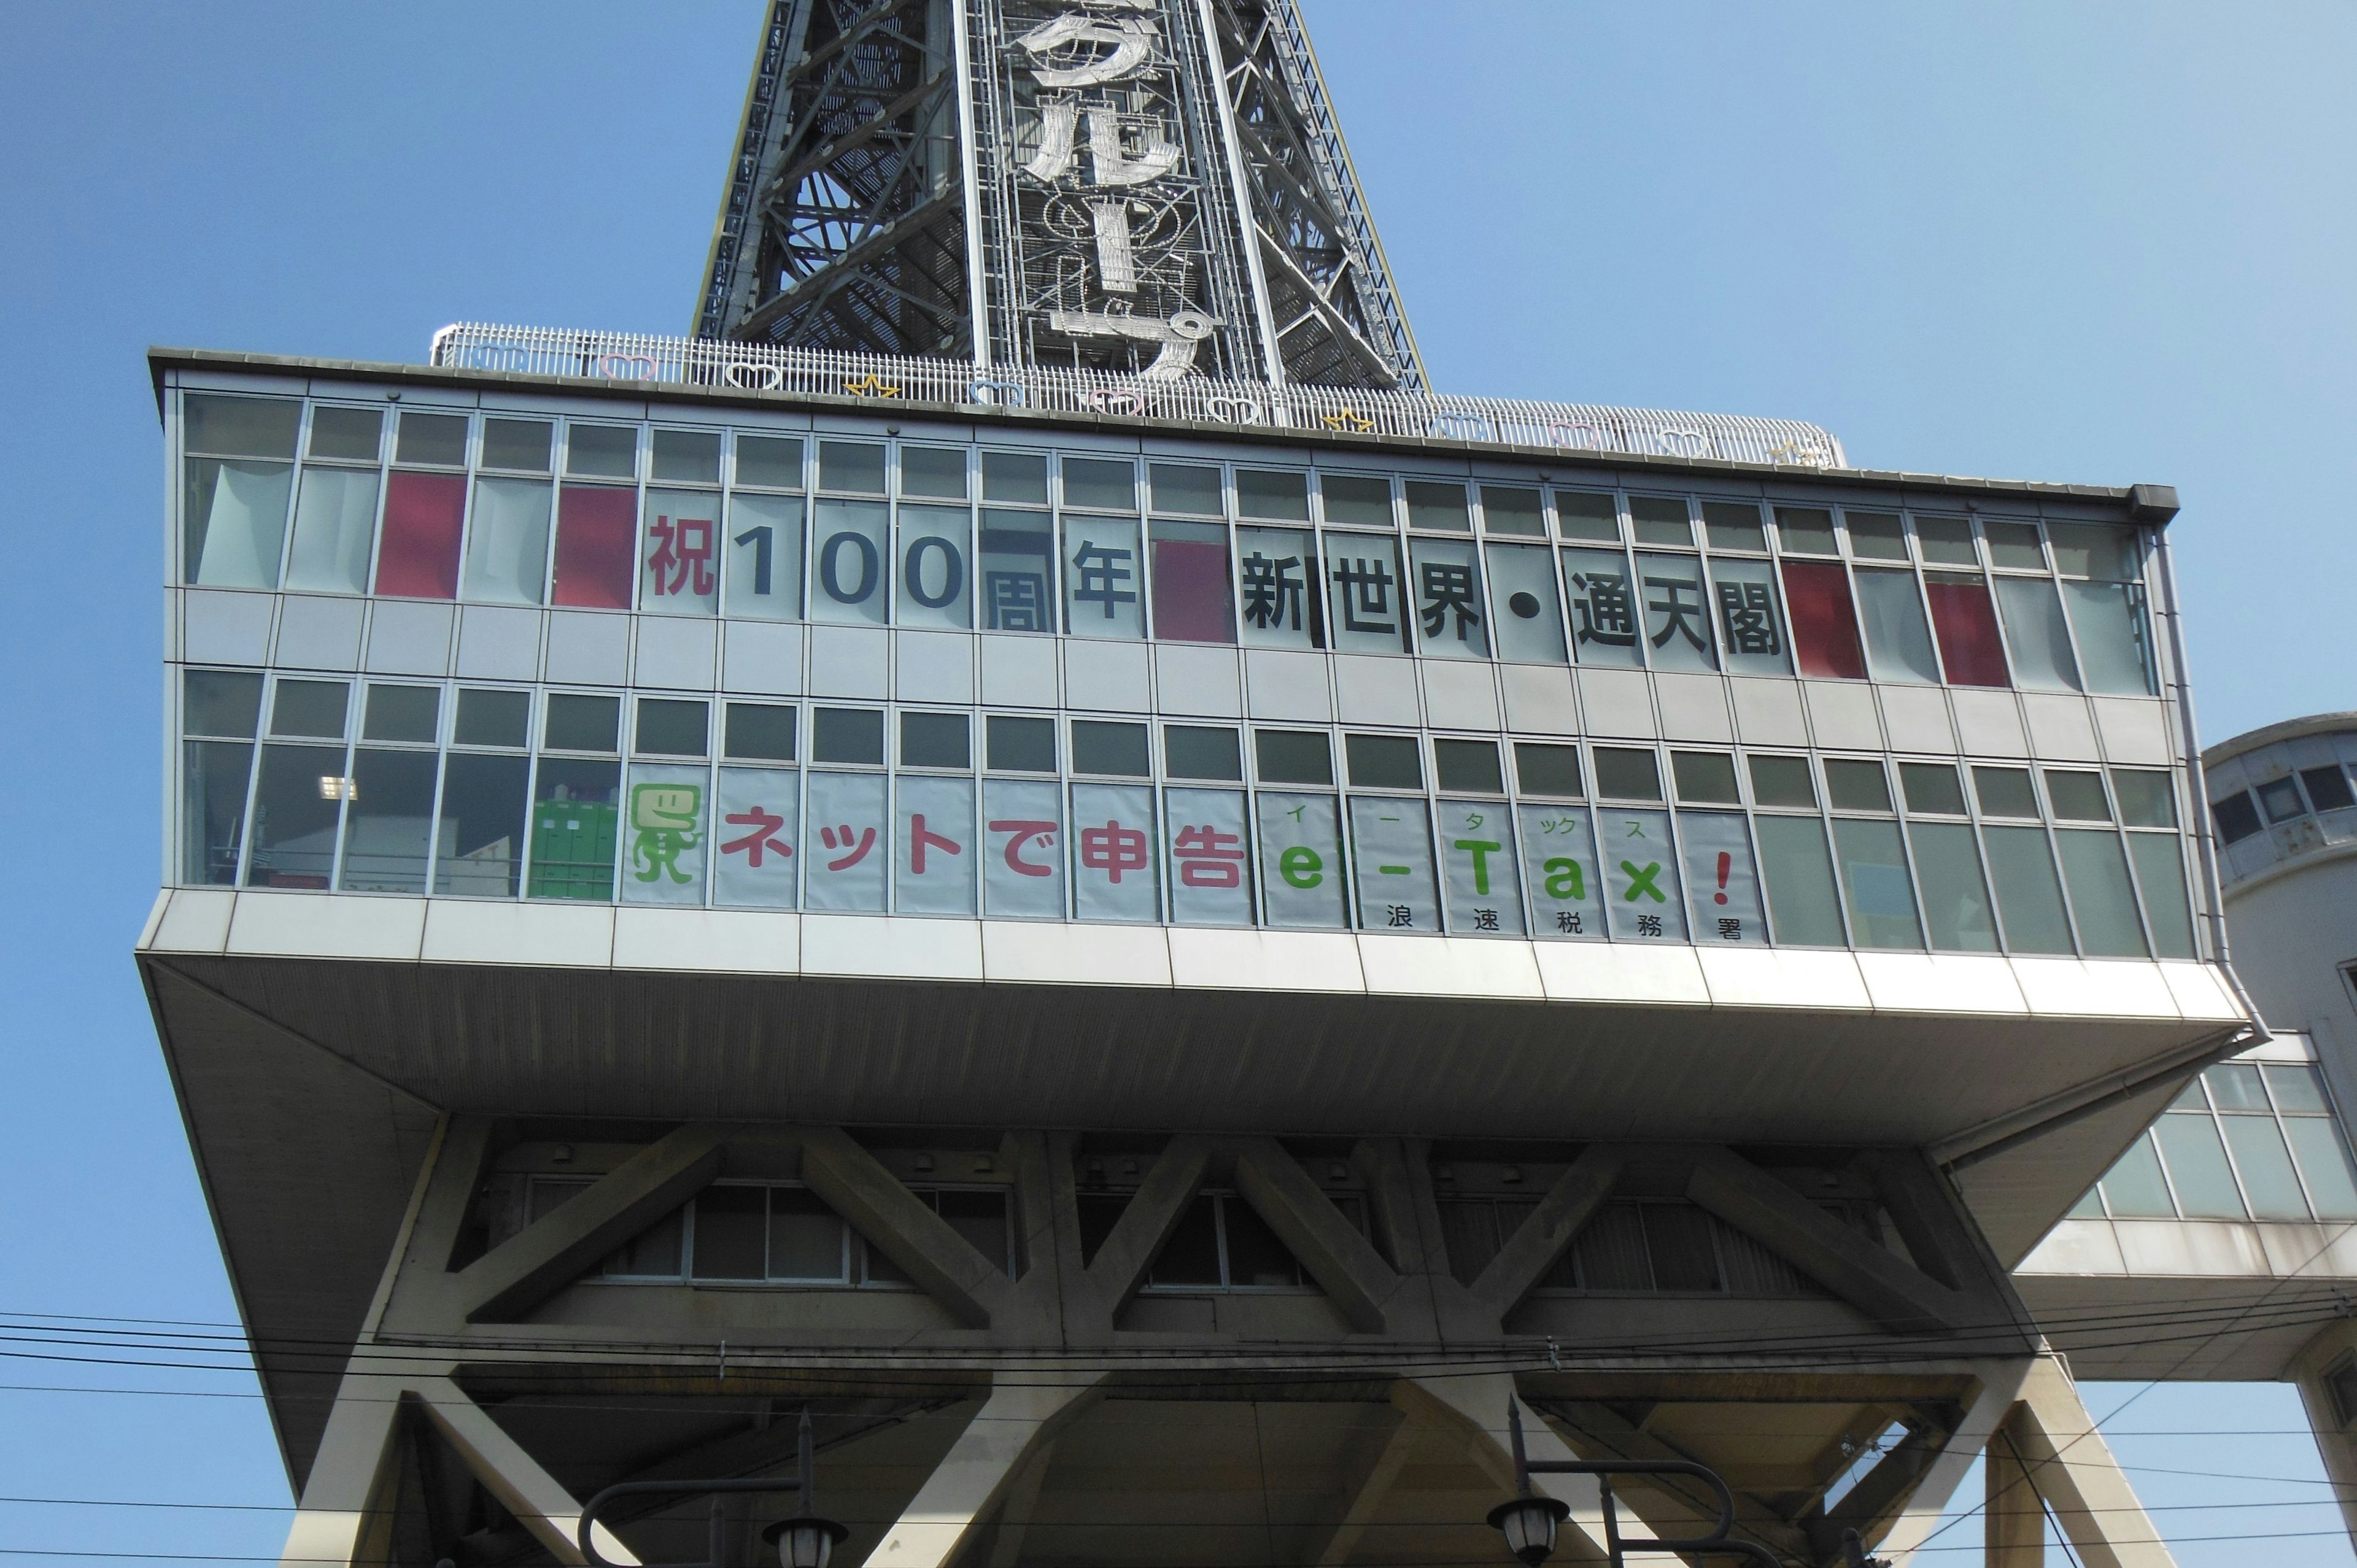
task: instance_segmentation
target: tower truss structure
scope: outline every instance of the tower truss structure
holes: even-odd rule
[[[696,335],[811,348],[963,359],[996,367],[1060,366],[1168,380],[1192,375],[1252,381],[1422,391],[1423,369],[1294,0],[774,0],[705,275]]]

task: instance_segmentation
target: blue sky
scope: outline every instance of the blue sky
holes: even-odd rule
[[[2343,604],[2357,553],[2342,512],[2354,486],[2356,145],[2357,11],[2327,4],[1913,6],[1303,0],[1426,361],[1444,390],[1807,417],[1832,426],[1868,467],[2179,488],[2187,510],[2173,531],[2206,739],[2357,700]],[[156,884],[160,467],[143,348],[152,342],[392,360],[420,359],[434,328],[457,318],[678,332],[687,326],[762,4],[134,5],[20,7],[0,65],[0,281],[13,372],[0,381],[0,459],[22,504],[7,530],[18,564],[0,581],[0,723],[68,833],[19,840],[20,895],[0,905],[8,951],[0,1311],[227,1323],[234,1312],[128,955]],[[248,1380],[15,1343],[0,1382],[130,1392],[0,1391],[0,1473],[11,1496],[258,1504],[256,1513],[0,1505],[0,1549],[274,1556],[285,1481]],[[2158,1389],[2122,1410],[2120,1448],[2188,1565],[2247,1562],[2250,1546],[2205,1537],[2297,1532],[2261,1548],[2293,1568],[2351,1562],[2287,1388]],[[2100,1412],[2137,1391],[2092,1388]],[[1969,1520],[1941,1544],[1978,1543]]]

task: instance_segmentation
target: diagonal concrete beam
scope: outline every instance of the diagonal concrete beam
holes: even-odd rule
[[[983,1256],[878,1161],[837,1127],[806,1132],[802,1141],[802,1175],[808,1187],[904,1271],[921,1288],[969,1326],[986,1327],[1008,1301],[1012,1287],[1000,1264]]]
[[[2003,1430],[2029,1485],[2049,1507],[2083,1568],[2175,1568],[2174,1559],[2146,1512],[2059,1360],[2044,1355],[2033,1364],[2022,1388],[2022,1401]]]
[[[559,1563],[579,1568],[587,1563],[576,1541],[581,1505],[450,1379],[414,1380],[409,1391],[432,1423],[478,1478]],[[601,1523],[594,1532],[598,1552],[611,1563],[636,1564],[640,1561]]]
[[[1167,1144],[1084,1273],[1103,1314],[1109,1319],[1143,1283],[1153,1262],[1186,1212],[1204,1181],[1211,1153],[1209,1140],[1197,1134],[1179,1134]]]
[[[1902,1568],[1935,1529],[1962,1480],[2012,1408],[2034,1362],[2030,1358],[1986,1362],[1977,1369],[1981,1381],[1960,1424],[1943,1444],[1888,1530],[1878,1541],[1867,1537],[1867,1544]],[[1943,1554],[1935,1552],[1926,1559],[1927,1564],[1939,1562]]]
[[[1687,1186],[1687,1197],[1769,1248],[1894,1332],[1976,1326],[1971,1302],[1838,1222],[1788,1187],[1723,1148],[1696,1151]]]
[[[1024,1462],[1040,1445],[1049,1442],[1101,1395],[1106,1375],[1102,1371],[1067,1373],[1017,1368],[1006,1374],[867,1558],[877,1568],[944,1568],[990,1511],[1007,1493]]]
[[[1625,1163],[1618,1150],[1592,1145],[1559,1177],[1473,1283],[1470,1291],[1477,1307],[1489,1318],[1502,1319],[1534,1288],[1609,1196]]]
[[[989,1568],[1018,1568],[1028,1530],[1056,1447],[1053,1438],[1038,1443],[1005,1491],[996,1520],[996,1533],[989,1561]]]
[[[1314,1568],[1343,1568],[1380,1511],[1425,1431],[1422,1426],[1403,1410],[1402,1418],[1393,1427],[1361,1476],[1340,1520],[1310,1561]]]
[[[1605,1404],[1594,1402],[1551,1401],[1546,1407],[1529,1407],[1547,1422],[1569,1429],[1568,1445],[1581,1458],[1695,1461],[1700,1457],[1632,1424]],[[1718,1520],[1717,1499],[1704,1484],[1689,1477],[1669,1477],[1648,1478],[1631,1477],[1616,1481],[1615,1494],[1656,1536],[1693,1538],[1709,1535]],[[1735,1503],[1738,1533],[1763,1542],[1783,1556],[1806,1555],[1806,1538],[1791,1521],[1747,1492],[1730,1486]]]
[[[1295,1255],[1357,1331],[1379,1335],[1386,1330],[1388,1307],[1405,1283],[1294,1159],[1273,1137],[1250,1138],[1237,1147],[1236,1189]]]
[[[371,1561],[377,1554],[370,1548],[398,1461],[398,1385],[363,1373],[346,1372],[305,1485],[280,1560],[283,1568],[312,1568]]]
[[[468,1322],[513,1320],[577,1279],[601,1258],[683,1203],[719,1172],[726,1130],[714,1124],[694,1124],[680,1128],[645,1148],[554,1210],[464,1268],[454,1283]]]
[[[1393,1399],[1413,1422],[1423,1422],[1455,1433],[1468,1444],[1467,1455],[1488,1473],[1501,1502],[1513,1495],[1514,1479],[1507,1418],[1508,1400],[1519,1397],[1512,1377],[1502,1372],[1466,1376],[1405,1379],[1394,1383]],[[1531,1477],[1536,1490],[1566,1501],[1572,1512],[1558,1533],[1557,1549],[1561,1562],[1599,1565],[1607,1562],[1599,1489],[1596,1477],[1577,1475],[1543,1475]],[[1526,1456],[1542,1462],[1579,1458],[1545,1421],[1524,1419]]]

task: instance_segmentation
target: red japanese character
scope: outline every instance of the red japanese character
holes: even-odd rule
[[[989,831],[1014,834],[1003,851],[1006,863],[1017,874],[1037,877],[1048,877],[1054,875],[1054,865],[1032,863],[1021,858],[1019,852],[1027,843],[1038,838],[1043,850],[1052,851],[1057,825],[1053,821],[1001,820],[988,822]]]
[[[1183,827],[1174,839],[1173,853],[1180,883],[1186,886],[1232,888],[1242,886],[1242,863],[1245,858],[1240,836],[1204,824]]]
[[[928,831],[924,813],[919,812],[911,816],[910,868],[913,875],[924,875],[926,867],[926,852],[929,847],[942,849],[952,854],[963,854],[962,845],[944,836]]]
[[[1145,870],[1148,864],[1146,833],[1140,829],[1125,827],[1114,821],[1109,821],[1103,828],[1088,827],[1080,833],[1082,865],[1086,868],[1105,871],[1113,884],[1118,886],[1125,872]]]
[[[707,596],[714,592],[715,525],[711,520],[659,518],[647,531],[658,543],[647,560],[654,596],[661,596],[680,594],[692,580],[694,596]]]
[[[843,858],[826,863],[829,871],[843,871],[859,863],[868,853],[876,843],[877,832],[873,827],[860,829],[855,844],[853,829],[847,825],[838,827],[822,827],[820,837],[829,850],[848,848],[852,851]]]
[[[756,804],[744,813],[726,815],[723,820],[730,825],[748,827],[752,830],[743,837],[723,843],[721,849],[724,854],[746,853],[750,868],[760,868],[765,853],[782,857],[791,856],[792,849],[784,841],[771,836],[785,824],[785,818]]]

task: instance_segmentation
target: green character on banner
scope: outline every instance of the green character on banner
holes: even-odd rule
[[[673,882],[685,885],[694,878],[678,867],[679,857],[702,843],[696,829],[702,797],[701,787],[684,784],[648,783],[634,786],[630,792],[630,822],[633,835],[630,852],[636,880],[653,883],[667,873]]]
[[[1296,888],[1311,889],[1322,884],[1322,859],[1315,851],[1305,846],[1295,846],[1285,849],[1279,857],[1279,871],[1285,881]]]
[[[1583,868],[1577,860],[1563,857],[1546,859],[1543,867],[1547,875],[1545,887],[1551,897],[1584,899],[1586,896]]]

